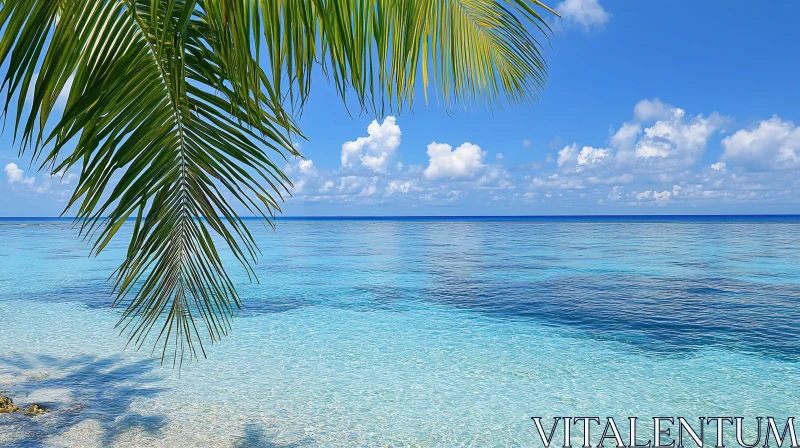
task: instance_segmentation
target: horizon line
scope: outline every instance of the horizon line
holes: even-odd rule
[[[507,219],[516,218],[646,218],[695,217],[789,217],[795,217],[800,218],[800,213],[756,213],[752,214],[740,213],[732,214],[728,213],[716,214],[691,214],[679,213],[677,214],[580,214],[526,215],[316,215],[278,216],[271,218],[274,220],[341,219],[339,220],[356,219],[402,219],[406,218],[429,219],[502,218]],[[55,220],[75,220],[75,216],[0,216],[0,220],[44,219]],[[253,216],[243,216],[242,220],[263,220],[263,217]],[[135,220],[135,218],[129,218],[126,220]]]

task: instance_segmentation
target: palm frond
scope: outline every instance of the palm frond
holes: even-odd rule
[[[289,83],[289,92],[298,91],[301,104],[310,92],[311,69],[317,61],[333,81],[342,97],[354,93],[361,107],[379,115],[387,107],[411,106],[420,80],[426,100],[431,81],[438,96],[447,106],[484,103],[490,106],[504,100],[511,104],[538,98],[546,80],[546,66],[542,53],[542,46],[532,32],[547,40],[550,29],[541,13],[556,13],[539,0],[259,0],[261,21],[274,86],[282,91],[280,82]]]
[[[78,183],[65,211],[74,211],[80,232],[93,240],[92,254],[100,253],[129,219],[133,227],[126,257],[113,277],[117,303],[125,305],[119,325],[137,347],[154,338],[163,360],[172,345],[175,363],[204,353],[202,340],[216,341],[227,333],[240,299],[216,249],[215,238],[221,239],[254,279],[252,265],[259,253],[254,238],[235,210],[238,204],[270,223],[291,184],[274,160],[299,155],[290,142],[299,132],[292,115],[309,97],[313,66],[320,65],[344,98],[354,93],[361,107],[375,111],[412,103],[420,78],[427,98],[429,79],[445,103],[517,101],[536,99],[545,81],[545,66],[533,28],[547,36],[548,27],[538,11],[548,9],[535,0],[5,0],[0,3],[0,63],[4,68],[5,114],[14,109],[15,136],[21,151],[51,172],[80,171]],[[69,95],[63,111],[55,106],[61,95]]]

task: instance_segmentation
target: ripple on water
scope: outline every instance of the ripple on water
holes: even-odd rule
[[[791,327],[798,314],[800,230],[794,222],[733,221],[729,222],[435,222],[285,222],[275,232],[255,231],[265,255],[257,268],[261,284],[247,285],[243,272],[233,270],[245,301],[231,336],[209,350],[210,360],[186,366],[179,376],[143,351],[122,351],[125,342],[112,331],[119,311],[110,311],[107,278],[124,252],[124,244],[115,241],[97,260],[84,257],[88,248],[63,226],[0,226],[0,387],[18,403],[41,402],[53,411],[37,418],[0,417],[0,445],[237,446],[532,446],[537,440],[529,419],[531,415],[711,415],[792,415],[800,392],[797,358],[800,341]]]

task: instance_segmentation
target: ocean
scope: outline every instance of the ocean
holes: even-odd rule
[[[542,446],[530,417],[595,416],[624,420],[629,416],[770,416],[780,418],[797,415],[800,392],[800,216],[671,216],[667,217],[551,217],[280,219],[274,231],[252,223],[262,254],[255,268],[260,283],[249,283],[244,270],[227,263],[245,304],[234,318],[231,336],[207,348],[208,358],[174,369],[147,346],[137,351],[113,328],[121,311],[111,309],[109,276],[125,254],[125,238],[114,241],[98,258],[88,258],[89,246],[65,220],[0,218],[0,393],[21,404],[43,403],[51,412],[37,417],[0,413],[0,446],[262,446],[266,447],[411,446]],[[574,447],[581,444],[580,430],[574,428]]]

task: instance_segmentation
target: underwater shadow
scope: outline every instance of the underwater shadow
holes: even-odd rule
[[[236,448],[296,448],[306,446],[313,444],[313,440],[308,439],[301,443],[280,444],[270,440],[270,436],[267,432],[263,424],[253,423],[245,423],[243,437],[233,445]]]
[[[800,308],[796,306],[800,285],[757,283],[722,277],[681,278],[623,274],[589,274],[564,276],[538,281],[515,281],[474,278],[465,281],[463,272],[443,270],[435,273],[436,281],[422,291],[421,295],[435,302],[505,320],[531,320],[558,328],[581,331],[592,339],[621,342],[645,354],[676,356],[690,355],[699,350],[717,348],[793,362],[800,362],[800,335],[794,328],[794,323],[800,320]]]
[[[152,397],[165,390],[153,385],[160,380],[158,376],[150,374],[158,364],[151,359],[125,363],[121,356],[106,357],[80,356],[69,358],[15,354],[0,356],[0,372],[8,373],[21,379],[1,393],[11,396],[19,406],[27,405],[34,401],[48,409],[48,413],[33,417],[19,413],[0,415],[0,445],[10,442],[12,446],[27,447],[41,446],[49,438],[67,435],[70,430],[80,431],[79,424],[92,423],[100,428],[99,443],[103,446],[112,446],[124,432],[137,428],[148,435],[158,435],[167,422],[166,415],[143,415],[130,408],[135,400]]]

